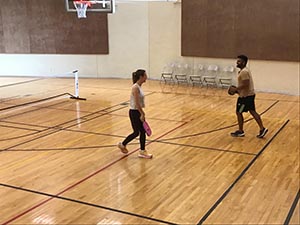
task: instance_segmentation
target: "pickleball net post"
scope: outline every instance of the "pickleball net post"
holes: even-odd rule
[[[72,99],[82,100],[86,100],[86,98],[83,98],[79,97],[79,81],[78,70],[76,70],[72,71],[72,72],[74,76],[75,85],[74,83],[75,93],[75,95],[70,97]]]

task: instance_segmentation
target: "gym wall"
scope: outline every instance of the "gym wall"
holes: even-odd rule
[[[78,19],[76,13],[67,13],[65,9],[65,4],[64,0],[0,0],[1,4],[0,13],[0,53],[18,53],[28,54],[32,53],[39,54],[108,54],[109,50],[108,45],[108,33],[107,14],[101,13],[89,13],[87,19]]]
[[[294,61],[299,61],[299,0],[253,0],[249,1],[231,0],[182,0],[182,42],[181,48],[183,56],[192,56],[222,58],[231,58],[243,53],[247,55],[252,59],[265,60]]]
[[[0,76],[47,76],[60,75],[78,68],[80,77],[104,78],[109,77],[130,79],[132,71],[138,68],[143,68],[147,70],[150,79],[160,79],[163,66],[175,60],[189,63],[216,64],[220,66],[235,65],[236,59],[236,53],[228,57],[217,57],[181,56],[181,32],[182,4],[167,2],[133,2],[125,4],[118,4],[116,10],[116,14],[108,14],[109,50],[109,54],[41,54],[25,54],[0,54]],[[256,91],[263,91],[299,95],[299,86],[300,78],[299,70],[300,66],[299,61],[273,60],[262,60],[249,58],[249,66],[253,75]],[[63,4],[62,11],[78,21],[76,14],[64,11],[65,8]],[[2,23],[0,20],[0,39],[2,38]],[[286,35],[297,35],[298,30],[291,34],[283,34]],[[88,19],[91,18],[91,13],[87,13]],[[90,37],[84,36],[85,42]],[[50,2],[47,0],[37,0],[37,2],[42,1]],[[29,0],[16,0],[24,2]],[[3,48],[0,41],[0,49]],[[16,6],[11,6],[12,10]],[[1,13],[4,10],[0,8]]]

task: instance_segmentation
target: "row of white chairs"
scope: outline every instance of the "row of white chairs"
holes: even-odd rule
[[[220,67],[217,65],[212,64],[208,65],[200,64],[195,64],[192,66],[187,63],[170,63],[165,65],[162,71],[161,76],[161,81],[166,83],[187,84],[205,86],[210,86],[226,88],[233,84],[234,79],[236,75],[235,67],[231,65]]]

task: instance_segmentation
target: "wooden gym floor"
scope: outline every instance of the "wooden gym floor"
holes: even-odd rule
[[[229,134],[237,128],[236,123],[235,108],[236,96],[227,96],[226,90],[209,88],[171,85],[148,80],[143,86],[146,96],[146,117],[152,128],[154,134],[147,139],[147,150],[155,156],[152,160],[140,159],[136,155],[139,148],[137,140],[128,145],[130,151],[129,155],[123,155],[115,146],[132,131],[128,116],[128,103],[131,81],[122,79],[80,79],[80,97],[87,98],[85,101],[70,99],[68,93],[74,94],[72,79],[53,79],[0,77],[0,224],[299,224],[299,96],[265,93],[257,93],[256,102],[257,110],[262,116],[264,125],[270,130],[264,139],[257,139],[258,127],[249,115],[245,114],[245,128],[246,136],[242,138],[233,138]]]

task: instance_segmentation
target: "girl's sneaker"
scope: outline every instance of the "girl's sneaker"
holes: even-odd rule
[[[154,156],[151,154],[147,153],[147,151],[145,150],[140,150],[138,156],[138,157],[143,158],[150,159]]]
[[[122,153],[127,154],[128,152],[127,148],[120,142],[121,143],[117,143],[119,144],[117,145],[119,149],[120,149]]]

